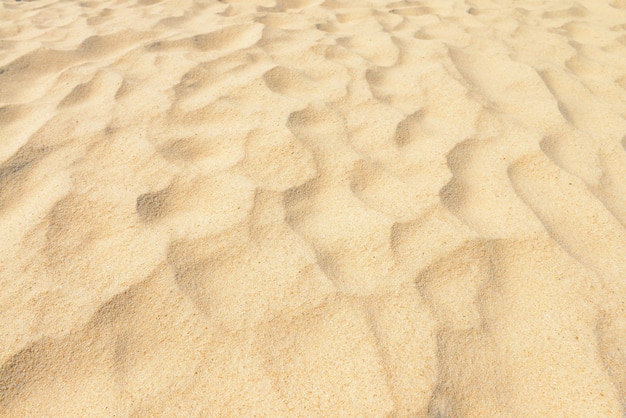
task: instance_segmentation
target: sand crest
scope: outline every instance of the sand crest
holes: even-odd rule
[[[0,0],[0,417],[213,417],[277,416],[467,417],[626,417],[626,1],[440,0],[104,0],[100,1]]]

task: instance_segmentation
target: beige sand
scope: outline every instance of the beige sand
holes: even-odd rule
[[[7,417],[371,416],[376,417],[624,417],[626,397],[626,0],[426,0],[422,1],[308,0],[32,0],[0,2],[0,415]]]

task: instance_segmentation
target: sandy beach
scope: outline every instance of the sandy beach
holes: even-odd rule
[[[0,417],[543,417],[626,418],[626,0],[97,0],[0,0]]]

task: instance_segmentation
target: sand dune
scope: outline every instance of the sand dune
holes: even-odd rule
[[[439,0],[104,0],[100,1],[2,0],[0,8],[0,417],[68,416],[184,416],[626,417],[626,1]]]

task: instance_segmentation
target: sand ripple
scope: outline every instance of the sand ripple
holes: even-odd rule
[[[117,0],[62,2],[56,0],[1,1],[0,6],[0,336],[0,415],[5,416],[249,416],[624,417],[626,405],[626,1],[387,0]]]

